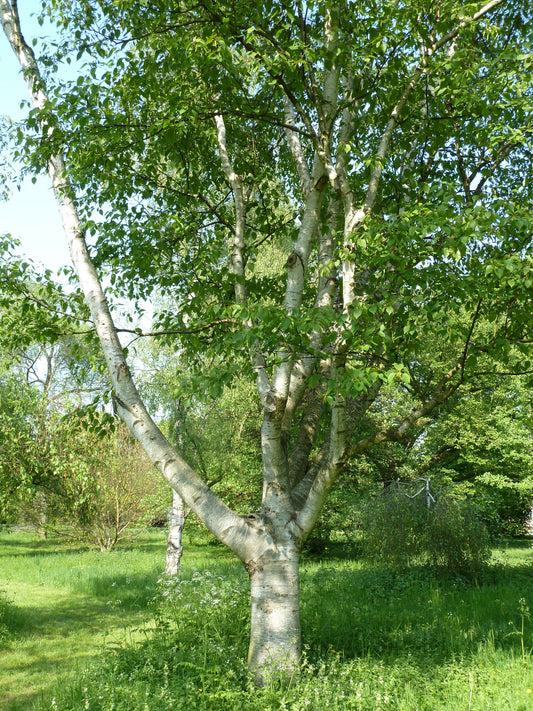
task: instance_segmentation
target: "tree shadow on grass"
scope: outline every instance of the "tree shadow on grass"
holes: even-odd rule
[[[64,542],[57,541],[41,540],[23,541],[14,539],[10,540],[5,538],[0,541],[0,558],[28,556],[35,556],[33,555],[45,556],[77,554],[91,550],[86,547],[81,546],[65,545]]]
[[[85,626],[104,631],[109,624],[125,626],[129,618],[133,621],[141,614],[150,615],[149,603],[154,596],[157,580],[154,574],[138,574],[136,575],[106,575],[96,578],[82,581],[84,589],[75,592],[63,591],[57,595],[57,601],[53,604],[36,604],[24,608],[14,603],[11,630],[17,637],[23,635],[28,636],[42,633],[48,631],[55,636],[63,629],[77,629]]]
[[[133,612],[132,607],[125,607],[119,599],[105,602],[95,598],[81,596],[77,594],[73,594],[66,596],[58,596],[56,604],[33,606],[29,609],[14,604],[11,609],[7,627],[12,640],[48,638],[67,637],[86,629],[89,634],[101,632],[113,627],[125,627],[139,618],[139,606]]]
[[[59,590],[54,600],[26,606],[11,605],[7,626],[9,635],[0,646],[0,707],[5,710],[32,708],[36,697],[45,695],[53,688],[58,688],[58,680],[71,679],[76,670],[82,669],[90,662],[99,658],[108,649],[129,639],[133,629],[139,632],[150,620],[150,610],[125,605],[118,599],[105,600],[96,596]],[[141,576],[134,583],[140,584]]]
[[[73,574],[69,590],[63,589],[57,592],[57,600],[52,604],[32,604],[25,607],[18,606],[15,598],[12,610],[12,620],[11,631],[18,636],[27,636],[41,633],[45,630],[53,629],[54,635],[63,628],[67,630],[70,625],[74,630],[87,625],[104,631],[107,626],[116,622],[121,626],[127,626],[129,618],[133,624],[139,616],[151,617],[153,611],[152,604],[162,577],[161,571],[156,568],[140,573],[118,573],[108,567],[101,570],[81,570],[78,580]],[[199,568],[208,570],[210,575],[223,577],[236,571],[245,575],[239,564],[225,556],[207,561],[205,557],[200,561],[189,555],[187,563],[182,569],[181,580],[190,579],[195,573],[196,563],[201,562]]]
[[[46,539],[39,538],[36,533],[24,530],[13,529],[0,531],[0,556],[5,557],[27,555],[64,555],[94,552],[99,552],[97,546],[71,539],[68,535],[52,534]],[[112,550],[119,551],[133,549],[138,552],[151,553],[160,550],[163,554],[165,543],[165,532],[158,529],[150,529],[137,531],[133,528],[131,532],[127,534],[124,539],[120,540]]]

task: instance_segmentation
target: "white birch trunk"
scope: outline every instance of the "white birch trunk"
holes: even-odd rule
[[[183,551],[182,542],[183,530],[190,510],[177,492],[173,490],[173,494],[172,507],[170,513],[167,541],[165,575],[176,577],[179,575],[180,564]]]
[[[47,525],[48,519],[47,512],[48,508],[46,496],[45,492],[42,490],[40,490],[37,495],[36,502],[37,509],[38,527],[39,535],[42,540],[47,540]]]
[[[289,681],[297,672],[300,660],[301,646],[299,583],[299,553],[295,546],[288,546],[270,551],[254,564],[248,567],[251,587],[251,626],[248,665],[254,672],[256,685],[264,685],[272,680]]]
[[[285,565],[257,565],[260,551],[278,549],[268,531],[268,521],[252,522],[239,516],[229,509],[194,472],[166,440],[147,412],[133,381],[122,350],[103,290],[89,255],[62,157],[59,153],[50,158],[49,172],[68,239],[72,260],[77,270],[87,303],[91,312],[113,384],[116,408],[121,417],[166,479],[217,538],[235,552],[250,571],[254,596],[253,613],[254,619],[249,658],[250,668],[260,681],[268,676],[267,666],[280,670],[296,666],[299,656],[300,634],[298,605],[297,566],[296,547],[289,567],[294,573],[281,572]],[[5,33],[23,69],[34,105],[41,109],[46,101],[44,86],[33,53],[21,34],[16,6],[7,0],[0,0],[0,15]],[[274,502],[271,513],[275,517],[281,511]],[[285,624],[292,630],[288,636],[281,633]],[[286,602],[290,596],[292,600],[290,614]],[[44,124],[43,131],[45,140],[49,130]],[[287,524],[290,520],[283,511],[282,517]],[[270,571],[274,577],[273,584],[268,581]],[[261,650],[261,644],[266,644],[266,651]]]
[[[251,584],[251,631],[248,665],[261,685],[273,676],[287,678],[297,670],[300,656],[299,581],[299,552],[341,467],[347,448],[345,400],[337,396],[333,409],[328,456],[314,480],[304,483],[307,496],[298,511],[294,507],[286,448],[282,438],[282,422],[290,399],[286,428],[290,427],[291,415],[301,397],[306,372],[294,372],[294,356],[281,344],[271,384],[262,358],[256,358],[259,392],[263,406],[262,446],[264,490],[260,516],[240,517],[228,508],[173,449],[149,415],[131,377],[103,290],[89,255],[61,153],[50,158],[49,171],[68,239],[71,253],[103,349],[112,383],[117,411],[169,483],[220,541],[233,550],[247,567]],[[324,193],[328,185],[338,186],[345,211],[344,244],[347,253],[343,265],[343,299],[346,312],[355,301],[355,264],[349,253],[356,245],[353,233],[373,209],[389,144],[408,99],[424,71],[425,64],[419,64],[392,111],[380,141],[376,161],[362,205],[357,206],[341,160],[336,169],[331,156],[331,131],[336,113],[339,78],[337,67],[326,72],[323,101],[315,94],[320,136],[315,135],[313,123],[295,98],[294,109],[314,140],[315,155],[311,171],[307,170],[304,155],[292,127],[292,107],[285,106],[289,120],[288,137],[302,182],[304,206],[298,237],[287,263],[287,278],[284,305],[287,314],[295,313],[301,306],[310,255],[317,236]],[[20,63],[35,107],[42,109],[46,101],[44,86],[32,51],[21,35],[16,2],[0,0],[0,15],[6,35]],[[236,227],[230,264],[234,276],[244,276],[243,255],[246,217],[242,178],[234,172],[226,146],[225,128],[221,117],[215,118],[221,159],[234,194],[236,206]],[[414,412],[394,431],[399,439],[409,426],[446,397],[445,389],[453,374],[451,370],[432,400]],[[471,18],[462,19],[454,30],[430,47],[432,53],[455,38],[460,29],[504,1],[491,0]],[[326,18],[326,45],[332,51],[338,44],[338,32],[328,10]],[[394,437],[384,431],[357,445],[362,448]],[[246,291],[236,279],[236,302],[245,303]],[[43,124],[43,140],[50,138],[51,125]],[[337,367],[343,368],[341,349]],[[325,304],[332,296],[324,290]],[[181,550],[181,536],[174,549]]]

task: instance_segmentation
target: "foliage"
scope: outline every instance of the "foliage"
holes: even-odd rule
[[[435,502],[427,500],[425,493],[410,499],[405,492],[394,486],[389,486],[381,494],[368,502],[363,514],[362,526],[364,551],[369,559],[402,571],[415,564],[430,564],[438,571],[450,574],[477,575],[490,555],[488,532],[475,508],[466,501],[449,494],[440,494]]]
[[[72,278],[72,273],[66,268],[63,277],[68,276],[72,283],[68,286],[54,278],[51,271],[42,269],[34,264],[30,258],[19,256],[20,242],[10,235],[0,234],[0,347],[2,353],[9,352],[13,353],[38,343],[50,344],[58,339],[67,337],[73,332],[91,338],[91,329],[87,309],[78,287]]]
[[[79,336],[55,334],[52,342],[47,331],[37,341],[20,343],[16,338],[1,349],[0,378],[0,484],[0,514],[11,522],[22,521],[34,523],[44,535],[52,528],[70,536],[96,544],[102,550],[108,550],[134,525],[143,525],[162,514],[168,505],[168,492],[124,428],[113,428],[113,419],[108,413],[97,410],[95,403],[100,400],[107,383],[100,370],[101,359],[94,349],[94,343]]]
[[[516,374],[517,366],[525,367],[520,354],[511,350],[507,362],[487,360],[478,364],[487,371],[470,374],[459,392],[444,405],[413,426],[402,441],[383,443],[364,452],[347,462],[338,486],[351,487],[356,497],[374,489],[377,482],[386,487],[397,480],[405,481],[430,476],[435,485],[442,490],[452,486],[456,496],[466,497],[478,513],[493,538],[503,535],[524,535],[533,502],[533,464],[530,389],[528,377]],[[407,396],[396,388],[382,388],[360,426],[360,433],[367,437],[379,431],[386,422],[394,421]],[[428,344],[427,364],[440,357],[438,345]],[[327,538],[329,525],[325,521],[318,524]],[[357,520],[357,503],[353,501],[351,519]]]
[[[329,551],[342,549],[346,555],[353,555],[360,551],[360,537],[359,532],[362,517],[361,512],[365,497],[364,489],[351,479],[343,477],[336,488],[332,491],[311,534],[307,540],[305,550],[313,554],[323,554]]]
[[[17,129],[15,154],[30,172],[50,171],[80,277],[108,365],[117,410],[166,477],[216,536],[233,550],[268,596],[251,596],[261,609],[251,623],[266,627],[252,637],[250,664],[259,673],[285,656],[296,668],[300,655],[297,607],[279,638],[263,634],[288,594],[266,580],[278,565],[296,571],[300,551],[345,463],[375,445],[409,439],[415,427],[458,394],[483,358],[505,354],[512,343],[527,354],[531,348],[531,300],[533,295],[530,82],[526,72],[533,64],[528,27],[530,4],[516,0],[465,3],[453,0],[424,7],[418,2],[268,2],[259,7],[245,0],[137,3],[52,0],[44,7],[63,32],[56,49],[45,54],[42,74],[18,31],[16,4],[0,0],[6,32],[25,69],[34,105],[24,128]],[[261,418],[262,487],[260,509],[242,517],[224,504],[167,442],[148,413],[132,379],[117,331],[143,335],[141,327],[116,329],[101,287],[104,275],[115,295],[140,303],[158,291],[167,301],[154,311],[153,334],[184,355],[193,389],[215,401],[238,375],[255,381]],[[384,388],[399,394],[366,435],[359,426]],[[80,62],[78,77],[62,79],[63,61]],[[175,394],[185,394],[181,377]]]
[[[143,342],[135,348],[138,365],[138,380],[146,402],[158,413],[161,428],[170,442],[180,451],[190,465],[237,511],[244,514],[259,507],[261,456],[258,433],[260,417],[253,386],[243,378],[236,378],[232,383],[221,387],[217,398],[210,393],[196,390],[187,366],[187,361],[182,354],[175,354],[167,347],[153,348]],[[190,538],[197,534],[203,539],[202,524],[194,514],[187,514],[186,525]]]
[[[221,387],[216,398],[209,392],[196,390],[187,367],[187,360],[180,354],[174,354],[167,348],[149,349],[141,345],[137,352],[139,374],[138,379],[145,399],[157,412],[163,431],[171,443],[178,448],[188,462],[205,480],[211,484],[230,506],[240,513],[256,510],[260,506],[261,446],[258,434],[261,414],[257,404],[254,386],[246,379],[237,377],[232,383]],[[189,521],[197,525],[197,518],[193,515]]]
[[[425,386],[437,383],[450,364],[450,350],[463,349],[478,306],[489,317],[514,298],[515,335],[525,325],[516,288],[531,285],[527,238],[527,180],[519,188],[505,158],[510,155],[527,171],[531,135],[524,115],[530,92],[517,67],[531,60],[523,33],[521,3],[505,3],[477,26],[467,28],[452,45],[454,51],[431,54],[431,66],[407,96],[406,123],[398,123],[385,165],[375,155],[383,129],[418,56],[432,36],[451,30],[466,8],[450,4],[445,14],[419,13],[417,3],[400,9],[390,1],[375,9],[351,7],[338,18],[340,43],[337,55],[324,39],[323,25],[330,8],[311,2],[304,18],[293,3],[268,4],[259,15],[247,2],[221,7],[180,5],[176,7],[78,4],[54,2],[46,9],[61,27],[61,51],[56,58],[46,55],[51,92],[65,54],[76,52],[88,62],[69,88],[60,82],[47,108],[33,115],[29,125],[44,117],[54,123],[51,146],[31,137],[24,153],[36,170],[56,145],[67,151],[70,178],[83,196],[79,203],[93,237],[96,263],[113,269],[113,287],[125,296],[150,298],[157,287],[171,297],[156,313],[156,330],[170,343],[179,333],[181,346],[195,362],[196,387],[218,394],[221,385],[250,364],[234,356],[260,345],[270,367],[276,366],[280,332],[292,355],[313,351],[312,333],[321,332],[321,351],[328,352],[334,332],[340,331],[352,357],[330,380],[328,397],[362,391],[375,381],[419,381],[414,366],[428,337],[440,342],[445,358]],[[353,194],[363,194],[378,165],[382,188],[374,214],[369,212],[355,236],[336,237],[335,252],[310,259],[310,281],[300,308],[289,311],[280,305],[284,288],[279,277],[304,208],[297,171],[283,136],[285,95],[295,104],[294,122],[308,164],[318,139],[312,125],[324,126],[325,96],[315,92],[333,67],[346,78],[344,93],[339,90],[339,108],[353,107],[346,138],[330,128],[331,151],[339,175],[345,168]],[[233,303],[235,278],[227,245],[233,243],[235,196],[228,193],[211,117],[218,111],[225,118],[233,161],[247,189],[246,210],[250,230],[246,245],[246,303]],[[331,300],[318,309],[314,286],[326,272],[336,277],[349,249],[366,277],[351,316]],[[336,234],[339,184],[325,196],[321,230]],[[468,341],[469,367],[486,343],[479,337],[473,349]],[[500,330],[485,340],[499,347],[507,340]],[[462,309],[468,320],[459,326],[452,316]],[[175,18],[186,25],[188,32],[176,32]],[[355,86],[350,85],[360,66],[366,67]],[[507,41],[507,21],[511,22],[513,41]],[[498,171],[499,179],[491,180],[490,167]],[[94,220],[95,205],[102,215]]]
[[[2,516],[12,522],[26,520],[46,530],[55,529],[81,540],[92,541],[102,550],[108,550],[134,525],[143,525],[160,516],[168,506],[168,489],[155,474],[140,449],[122,427],[113,429],[105,425],[109,417],[93,413],[92,425],[88,425],[82,416],[77,416],[73,404],[67,417],[39,389],[27,383],[19,372],[0,372],[0,438],[2,445],[0,456],[0,503]]]
[[[0,371],[0,440],[2,444],[0,451],[0,511],[3,518],[17,511],[20,506],[34,500],[36,491],[50,485],[50,470],[47,465],[47,457],[49,441],[46,434],[47,428],[51,423],[46,414],[44,399],[38,391],[27,384],[19,374]]]
[[[473,482],[464,482],[456,485],[455,489],[471,502],[473,507],[477,510],[482,521],[487,528],[493,540],[497,540],[500,536],[520,536],[527,535],[528,531],[527,527],[531,516],[533,497],[533,488],[530,476],[524,481],[514,481],[508,476],[487,474],[481,475]]]
[[[492,537],[525,534],[533,502],[533,453],[531,447],[530,389],[525,377],[502,372],[500,376],[490,373],[481,378],[475,374],[461,392],[436,413],[420,421],[401,442],[391,442],[378,445],[347,462],[337,488],[331,495],[308,543],[318,551],[336,539],[357,545],[354,534],[361,521],[361,499],[374,491],[377,482],[386,487],[397,480],[410,480],[429,475],[440,489],[452,488],[456,496],[468,499]],[[360,426],[360,435],[369,436],[397,415],[399,402],[405,401],[406,395],[395,388],[382,388],[379,396],[373,404]],[[505,371],[503,363],[491,363],[492,369]],[[432,357],[439,358],[437,347]]]
[[[96,544],[102,552],[112,549],[119,540],[132,533],[132,527],[145,526],[164,515],[169,506],[169,490],[156,474],[139,446],[122,425],[112,429],[107,426],[101,434],[73,427],[54,451],[53,464],[55,475],[63,481],[63,490],[67,493],[59,500],[49,498],[49,506],[56,506],[56,530],[70,538]]]
[[[0,440],[2,444],[0,455],[0,515],[14,521],[23,515],[40,525],[44,536],[47,516],[54,516],[54,503],[69,498],[64,479],[55,470],[57,450],[72,433],[66,415],[76,410],[100,393],[106,385],[98,366],[101,361],[95,353],[94,342],[86,322],[86,308],[81,306],[78,291],[54,283],[49,272],[41,273],[31,261],[13,255],[16,243],[8,236],[0,238]],[[71,332],[80,329],[76,336]]]
[[[482,516],[492,535],[520,535],[525,533],[525,524],[530,514],[533,502],[533,453],[531,447],[532,427],[530,389],[527,378],[505,375],[505,367],[500,363],[493,369],[503,371],[502,375],[491,375],[482,381],[474,379],[447,411],[427,427],[419,447],[413,449],[407,465],[414,475],[421,466],[442,486],[453,483],[469,498]]]

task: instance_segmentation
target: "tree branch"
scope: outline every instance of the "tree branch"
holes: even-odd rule
[[[222,502],[172,447],[151,418],[137,390],[127,364],[106,299],[88,251],[76,205],[62,155],[56,153],[51,155],[48,168],[53,188],[68,239],[71,257],[77,271],[101,344],[121,417],[168,482],[180,495],[211,531],[244,561],[249,555],[247,538],[255,536],[249,525]],[[0,0],[0,15],[6,36],[21,66],[35,107],[41,111],[47,103],[44,85],[34,54],[22,36],[16,3],[11,4],[6,0]],[[52,129],[48,123],[42,123],[43,140],[47,140]]]

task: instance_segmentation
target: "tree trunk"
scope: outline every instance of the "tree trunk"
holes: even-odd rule
[[[184,502],[177,492],[173,490],[173,497],[172,506],[170,514],[169,527],[167,539],[167,545],[165,575],[177,577],[179,573],[180,564],[183,550],[182,543],[183,530],[188,516],[190,512],[190,508],[186,507]]]
[[[37,514],[38,524],[38,529],[39,535],[42,540],[47,540],[47,525],[48,521],[47,514],[47,502],[46,495],[44,491],[40,490],[37,496],[37,506],[38,510]]]
[[[301,638],[299,600],[299,554],[295,547],[289,547],[272,556],[272,551],[255,563],[247,566],[250,577],[251,589],[251,625],[248,667],[255,677],[256,684],[262,686],[274,679],[289,681],[298,670],[301,652]]]

